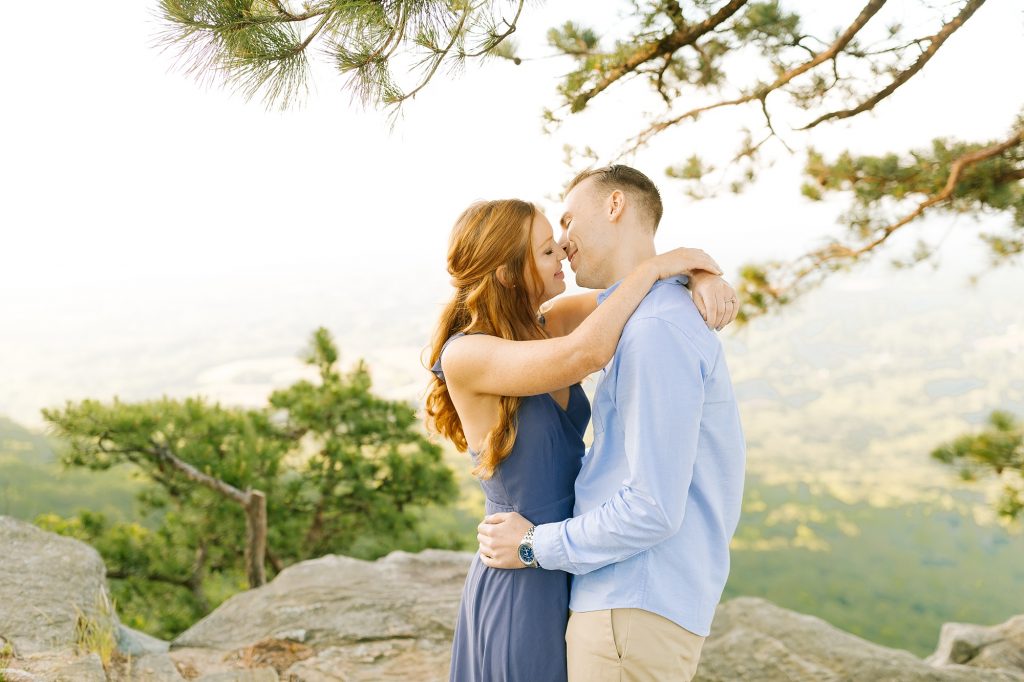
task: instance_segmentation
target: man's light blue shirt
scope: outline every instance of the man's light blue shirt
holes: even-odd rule
[[[576,499],[573,519],[537,526],[534,538],[535,557],[543,568],[574,573],[570,609],[581,612],[617,608],[639,608],[661,615],[699,636],[707,636],[730,569],[729,545],[740,518],[746,450],[737,405],[720,340],[708,327],[678,278],[657,282],[625,326],[615,356],[601,376],[593,402],[594,442],[585,457],[575,487]],[[599,303],[614,290],[614,286],[599,297]]]

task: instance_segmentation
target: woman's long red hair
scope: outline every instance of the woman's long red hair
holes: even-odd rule
[[[547,337],[531,304],[529,292],[542,285],[532,254],[532,228],[537,210],[532,203],[516,199],[475,202],[460,215],[453,228],[449,242],[448,268],[455,291],[442,312],[431,343],[430,366],[438,361],[444,343],[457,332],[488,334],[510,340],[528,340]],[[516,436],[516,415],[522,398],[501,396],[498,424],[485,436],[473,474],[484,479],[490,478],[498,466],[510,453]],[[452,441],[461,453],[468,449],[466,437],[446,384],[435,376],[429,385],[426,400],[427,427]],[[504,283],[499,278],[499,271],[503,272]]]

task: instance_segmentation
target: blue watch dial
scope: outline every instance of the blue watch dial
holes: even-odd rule
[[[519,548],[519,556],[522,562],[528,565],[533,563],[535,559],[535,555],[532,547],[525,545],[521,545]]]

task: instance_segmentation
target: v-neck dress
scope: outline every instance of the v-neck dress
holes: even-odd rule
[[[450,674],[450,682],[563,682],[567,679],[565,641],[569,598],[570,574],[542,569],[492,569],[483,564],[478,553],[473,561],[464,584],[453,640]],[[580,384],[570,388],[569,401],[565,409],[548,393],[523,398],[518,412],[516,438],[509,456],[504,459],[490,479],[479,481],[486,497],[486,513],[516,511],[536,525],[570,519],[574,505],[574,486],[584,452],[583,436],[591,415],[590,405]],[[440,361],[431,369],[443,380]],[[453,334],[444,347],[460,336]]]

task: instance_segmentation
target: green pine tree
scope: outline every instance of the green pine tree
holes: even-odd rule
[[[318,382],[303,380],[273,393],[266,408],[257,410],[224,407],[199,398],[134,402],[85,400],[42,411],[54,434],[67,445],[59,455],[64,466],[102,470],[129,465],[149,484],[139,496],[141,519],[127,523],[113,523],[102,514],[83,510],[70,519],[46,513],[35,520],[41,527],[91,543],[104,559],[121,614],[128,625],[168,639],[184,630],[234,592],[264,583],[267,564],[274,575],[291,563],[335,552],[373,559],[394,549],[418,550],[428,546],[451,547],[453,540],[422,526],[425,509],[453,502],[457,494],[453,473],[441,459],[441,448],[425,437],[412,405],[374,396],[368,368],[361,361],[347,374],[338,370],[338,351],[327,330],[317,329],[307,361],[318,369]]]
[[[189,547],[197,556],[193,572],[200,574],[209,564],[220,567],[233,563],[240,547],[250,587],[263,585],[267,530],[265,495],[274,487],[288,443],[280,438],[266,415],[258,411],[225,408],[196,397],[180,401],[166,398],[138,403],[125,403],[115,398],[110,404],[88,399],[76,404],[69,401],[63,409],[45,409],[41,412],[55,435],[65,439],[70,447],[60,455],[65,466],[103,470],[126,462],[137,466],[141,474],[157,485],[142,494],[143,510],[171,510],[191,529],[182,531]]]
[[[305,458],[297,467],[302,476],[292,481],[271,504],[272,517],[279,504],[292,511],[286,523],[273,527],[271,543],[286,560],[335,552],[379,556],[381,547],[414,546],[418,511],[423,505],[453,502],[457,494],[453,473],[441,460],[441,447],[427,439],[420,426],[414,407],[406,402],[385,400],[372,393],[368,367],[361,361],[348,373],[338,371],[338,352],[326,328],[317,329],[305,361],[318,369],[319,382],[302,381],[270,395],[270,406],[281,411],[287,436],[302,447],[296,452]],[[436,537],[431,544],[450,544]]]
[[[995,476],[1003,482],[1003,494],[996,508],[1000,515],[1013,521],[1024,513],[1024,421],[1017,420],[1011,413],[1004,411],[995,411],[990,414],[987,427],[978,433],[962,435],[951,442],[938,447],[930,454],[934,459],[958,468],[962,480],[974,481],[984,477]]]

